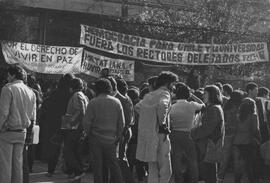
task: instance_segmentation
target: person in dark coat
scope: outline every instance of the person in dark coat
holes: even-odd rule
[[[51,177],[54,173],[60,153],[61,147],[63,140],[60,133],[61,129],[61,117],[65,114],[68,103],[71,96],[69,89],[70,83],[74,76],[70,74],[66,74],[60,78],[57,89],[46,99],[44,101],[41,111],[41,119],[40,123],[41,129],[41,142],[43,145],[42,152],[44,160],[45,158],[48,162],[48,172],[45,176]]]

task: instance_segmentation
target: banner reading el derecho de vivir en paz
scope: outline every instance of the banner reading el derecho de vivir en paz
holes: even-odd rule
[[[81,68],[81,63],[83,48],[77,47],[73,47],[53,46],[33,44],[16,42],[8,41],[1,42],[2,47],[2,51],[6,61],[9,64],[15,64],[17,63],[32,71],[42,73],[53,74],[57,74],[74,73],[72,74],[80,73]]]
[[[160,40],[146,38],[138,36],[130,35],[89,26],[85,25],[81,25],[81,31],[80,44],[93,48],[107,52],[125,56],[136,59],[157,62],[174,64],[197,65],[217,65],[240,64],[259,62],[266,62],[269,60],[267,44],[262,42],[254,43],[224,44],[203,44],[183,43]]]
[[[134,81],[134,61],[129,61],[117,59],[114,59],[98,55],[93,53],[86,50],[84,50],[84,54],[81,67],[81,72],[90,75],[94,77],[99,77],[100,75],[100,71],[104,68],[109,68],[111,74],[115,75],[119,75],[119,74],[127,81]]]

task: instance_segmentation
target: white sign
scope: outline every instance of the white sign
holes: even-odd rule
[[[83,48],[77,47],[73,47],[53,46],[33,44],[24,43],[8,41],[4,41],[1,43],[2,47],[2,51],[6,61],[9,64],[19,64],[32,71],[41,73],[56,74],[60,74],[71,73],[75,74],[80,72],[81,61],[82,57]]]

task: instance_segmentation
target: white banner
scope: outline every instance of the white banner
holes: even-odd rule
[[[176,42],[152,39],[138,36],[125,34],[121,33],[93,27],[85,25],[81,25],[81,33],[80,44],[84,45],[88,47],[100,50],[107,52],[141,60],[164,63],[190,65],[219,65],[240,64],[244,64],[258,62],[268,62],[269,58],[267,44],[263,42],[253,43],[225,44],[207,44],[185,43]]]
[[[134,81],[134,61],[130,61],[115,59],[110,58],[103,56],[98,55],[88,51],[84,50],[84,54],[82,63],[81,68],[81,72],[92,76],[97,78],[100,77],[100,71],[104,68],[109,68],[111,76],[112,75],[120,75],[127,81]]]
[[[41,73],[52,74],[60,74],[71,73],[75,74],[80,72],[81,61],[82,57],[83,48],[77,47],[73,47],[53,46],[33,44],[24,43],[8,41],[4,41],[1,43],[2,47],[2,51],[6,61],[9,64],[15,64],[17,63],[32,71]]]

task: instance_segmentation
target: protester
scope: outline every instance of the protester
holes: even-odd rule
[[[63,122],[65,122],[67,126],[64,139],[64,155],[65,163],[67,167],[67,174],[71,177],[75,176],[74,178],[75,180],[80,179],[83,175],[83,170],[81,156],[81,152],[80,139],[83,133],[82,121],[84,117],[87,106],[89,101],[82,91],[83,89],[83,81],[78,78],[72,78],[70,85],[70,89],[72,96],[69,101],[65,115],[63,118]]]
[[[19,66],[15,65],[8,68],[7,75],[7,79],[8,83],[2,89],[0,100],[0,145],[0,160],[1,164],[0,173],[0,183],[23,183],[23,149],[27,147],[25,147],[26,129],[30,126],[31,122],[36,120],[36,98],[35,94],[29,87],[24,84],[27,76],[25,70]],[[26,173],[25,179],[29,176]],[[28,182],[29,180],[24,180],[24,182]]]
[[[169,72],[162,72],[158,77],[156,81],[156,90],[152,92],[145,96],[143,100],[136,105],[136,109],[139,114],[138,133],[138,142],[136,156],[137,159],[144,162],[148,162],[149,170],[148,183],[165,183],[169,182],[171,175],[170,145],[170,141],[168,137],[169,132],[169,119],[168,117],[171,105],[171,93],[173,90],[173,85],[178,79],[177,75],[173,73]]]
[[[243,175],[239,170],[246,169],[247,176],[250,182],[255,183],[259,183],[258,170],[258,158],[259,146],[261,138],[260,135],[258,118],[256,112],[256,108],[255,101],[250,98],[245,98],[240,106],[239,115],[240,120],[237,125],[236,132],[233,142],[235,148],[234,157],[235,183],[240,183]],[[240,163],[240,159],[243,159],[245,163],[244,165]]]
[[[172,105],[172,108],[170,113],[171,123],[171,132],[170,136],[171,144],[171,151],[172,167],[174,178],[176,183],[197,183],[199,174],[198,171],[196,148],[194,142],[190,136],[191,129],[194,127],[193,124],[195,117],[195,113],[201,110],[204,106],[203,102],[198,98],[191,93],[189,87],[182,83],[176,83],[176,99],[177,99],[176,103]],[[188,100],[190,97],[196,101],[196,102],[191,101],[190,103]],[[187,179],[184,178],[187,177]]]
[[[103,169],[104,171],[103,165],[104,165],[110,168],[111,176],[112,180],[116,183],[122,183],[123,181],[121,171],[116,154],[116,147],[120,140],[122,136],[123,131],[125,122],[123,109],[120,101],[111,95],[112,91],[112,87],[110,81],[106,79],[102,78],[95,82],[95,89],[97,96],[96,98],[92,99],[89,103],[83,123],[84,128],[89,135],[89,145],[93,154],[94,180],[95,183],[102,183],[104,174]]]
[[[206,108],[203,114],[202,118],[202,122],[201,126],[194,128],[191,132],[192,138],[196,141],[198,148],[200,168],[199,170],[202,178],[206,183],[217,183],[217,164],[220,160],[219,156],[218,158],[219,153],[215,149],[221,150],[223,144],[225,132],[224,123],[224,116],[223,111],[221,107],[222,102],[221,93],[218,87],[214,85],[209,85],[204,90],[203,100],[206,105]]]
[[[61,130],[61,126],[62,116],[65,114],[69,100],[71,96],[69,89],[71,81],[74,77],[73,75],[69,74],[65,74],[60,78],[57,89],[45,100],[44,100],[41,111],[41,120],[40,124],[41,128],[41,143],[43,144],[42,149],[43,158],[47,159],[48,165],[48,172],[45,176],[51,177],[53,176],[57,164],[61,149],[63,141],[63,135]]]
[[[242,102],[242,100],[244,96],[243,92],[239,90],[236,90],[231,93],[230,98],[225,105],[224,110],[225,130],[225,134],[224,145],[222,151],[222,158],[219,171],[219,178],[220,180],[224,180],[226,172],[230,163],[231,161],[232,163],[233,142],[236,132],[237,125],[239,122],[238,114],[239,112],[239,107]]]

